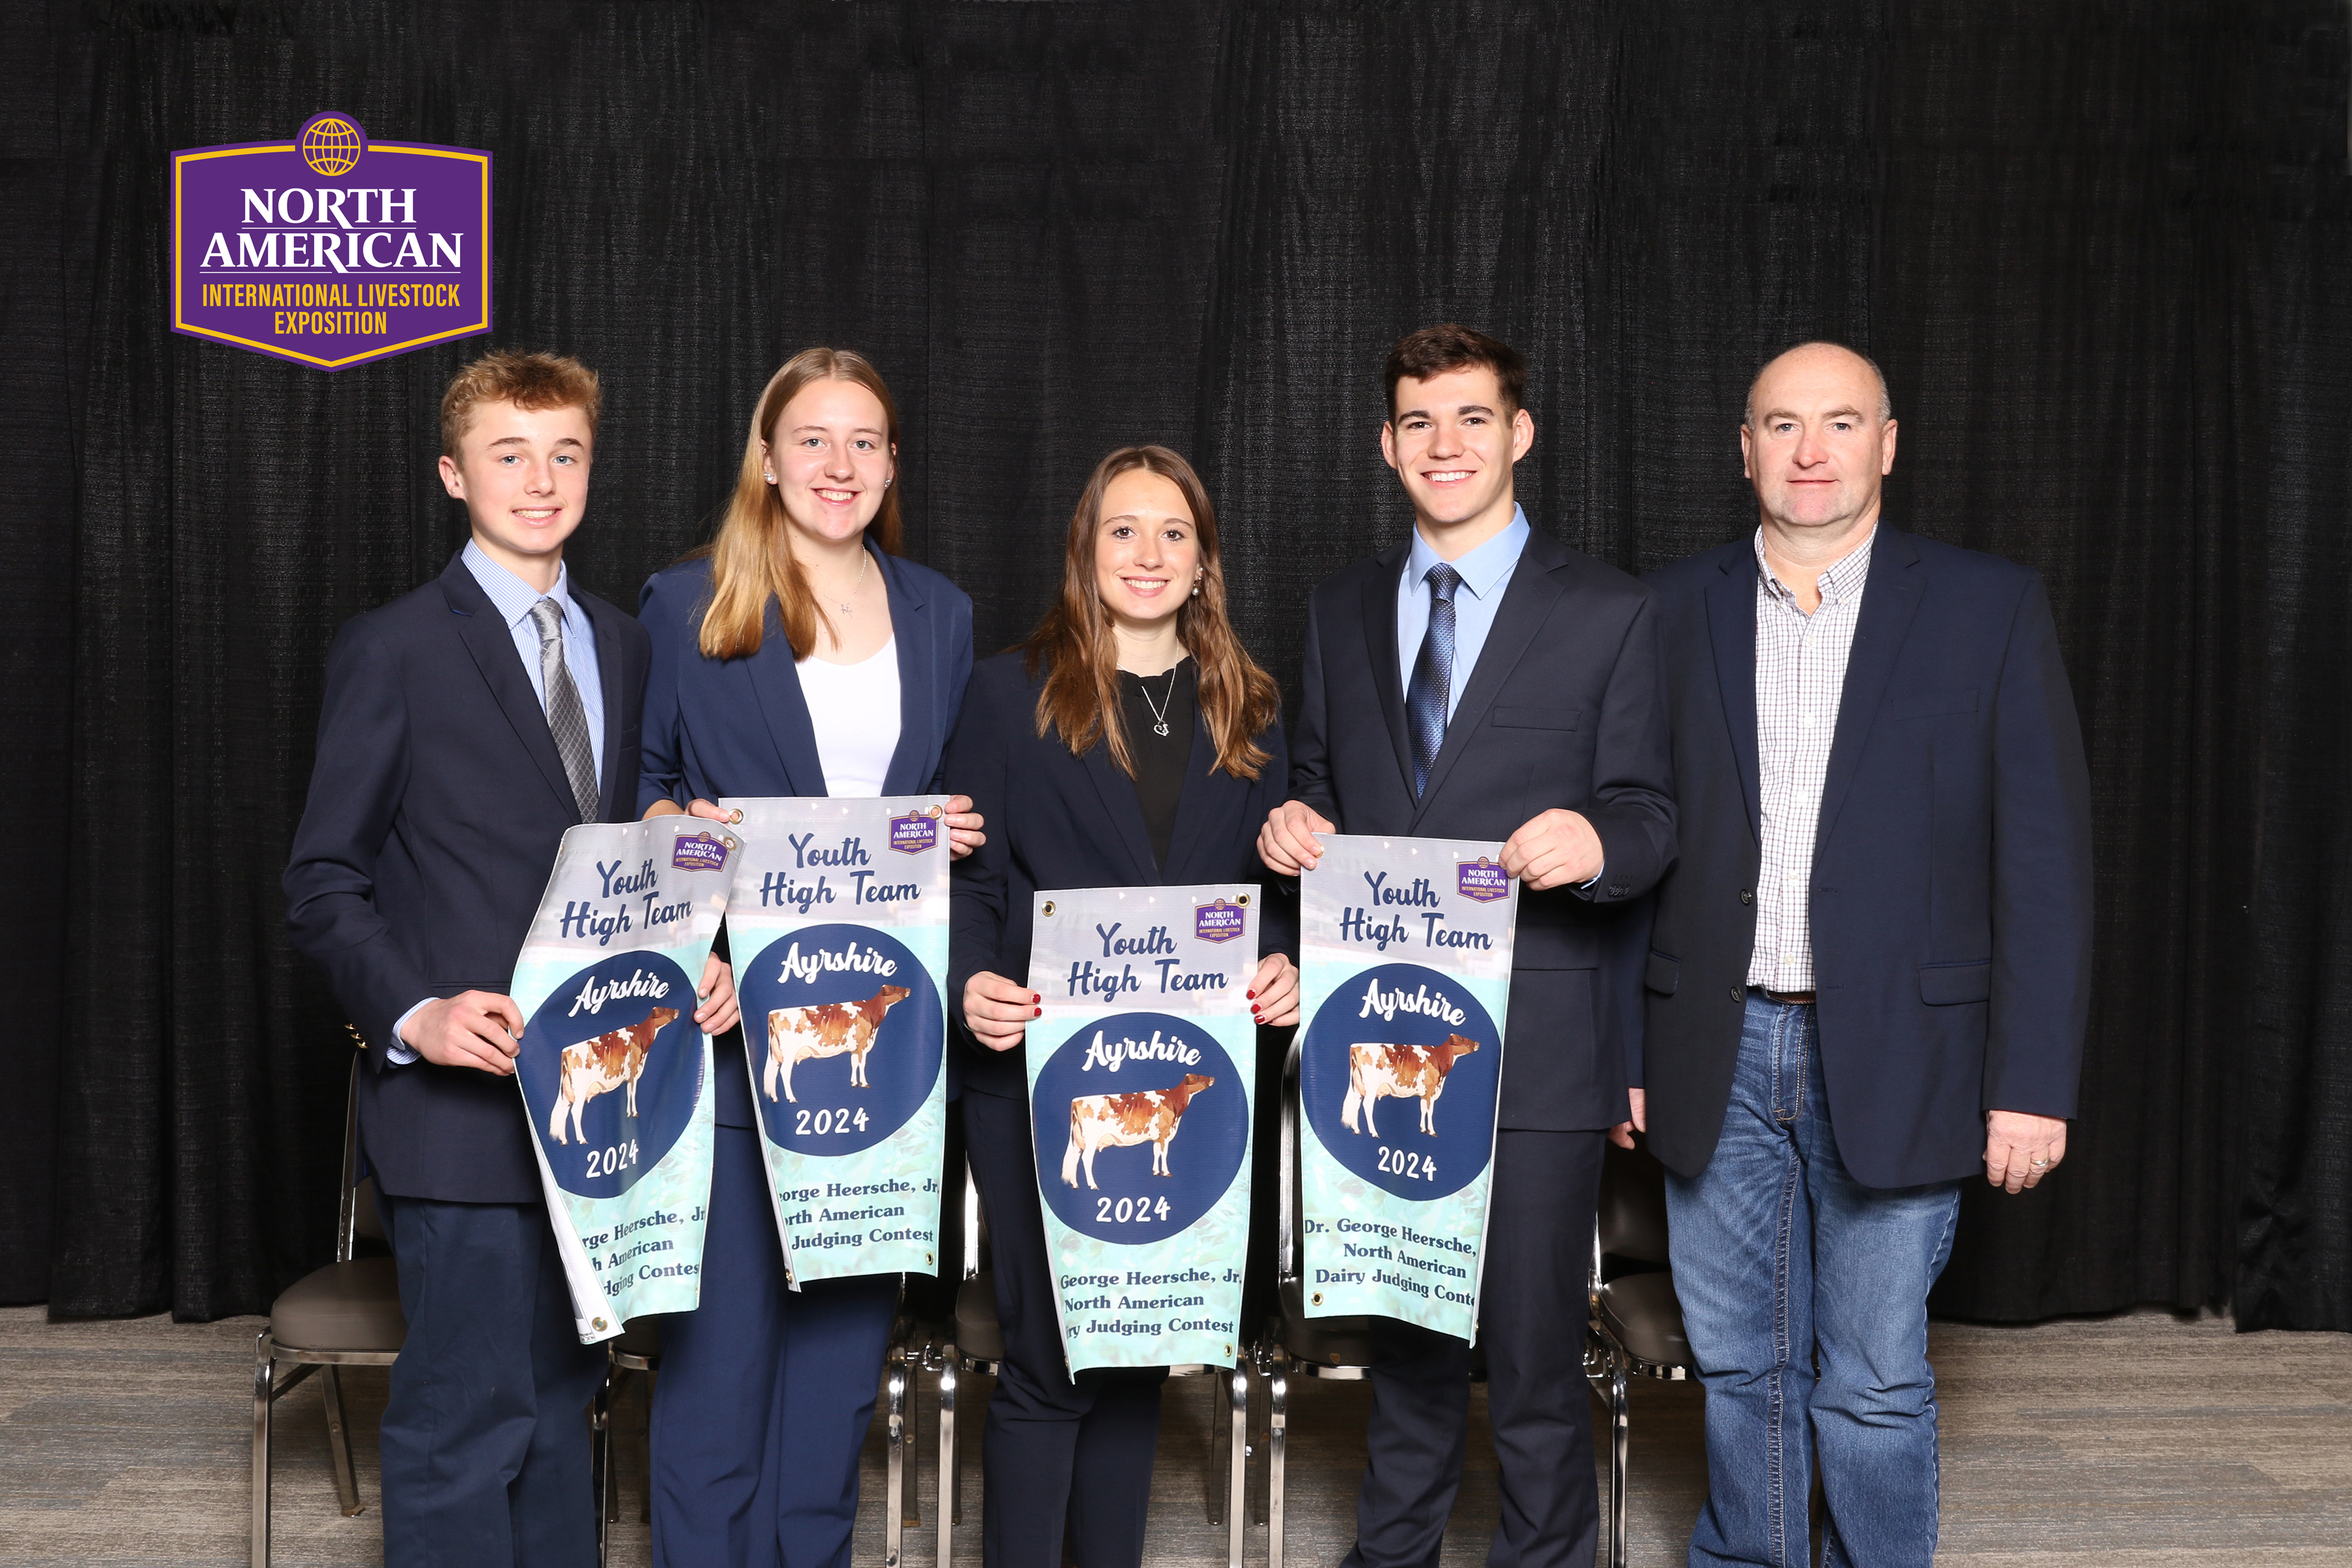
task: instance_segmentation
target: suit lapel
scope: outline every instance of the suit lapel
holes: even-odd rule
[[[799,796],[823,796],[828,793],[810,715],[799,683],[793,654],[783,629],[779,610],[772,600],[768,605],[761,651],[741,663],[751,683],[770,737],[793,795]]]
[[[1751,551],[1727,559],[1717,578],[1706,586],[1706,605],[1722,707],[1753,837],[1760,844],[1760,805],[1759,726],[1756,701],[1756,580]]]
[[[1843,797],[1853,781],[1872,725],[1925,589],[1916,544],[1907,534],[1883,527],[1873,547],[1864,595],[1843,685],[1838,720],[1827,766],[1816,834],[1816,847],[1826,842]]]
[[[459,633],[479,671],[524,749],[560,803],[567,819],[577,819],[578,806],[542,709],[532,689],[510,631],[459,556],[444,572],[440,582],[451,608],[460,617]]]
[[[1148,832],[1131,780],[1118,769],[1111,758],[1108,740],[1098,739],[1079,762],[1092,781],[1131,861],[1132,886],[1157,886],[1163,880],[1154,862]],[[1048,736],[1053,743],[1060,744],[1057,731]]]
[[[1399,576],[1411,548],[1410,540],[1376,555],[1363,589],[1362,612],[1370,668],[1407,796],[1411,798],[1413,787],[1412,756],[1405,721],[1396,626]]]
[[[1508,581],[1492,625],[1447,726],[1439,752],[1432,763],[1426,788],[1415,809],[1412,826],[1415,830],[1507,678],[1535,638],[1565,590],[1549,574],[1563,559],[1559,546],[1546,535],[1531,531]]]
[[[893,563],[876,551],[878,568],[884,576],[896,642],[900,708],[898,740],[886,773],[883,793],[895,795],[925,793],[932,781],[923,769],[930,755],[931,717],[936,710],[932,628],[923,611],[924,601],[915,584],[903,577]]]

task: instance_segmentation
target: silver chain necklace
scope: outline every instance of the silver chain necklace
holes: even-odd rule
[[[861,564],[859,573],[854,583],[849,595],[846,599],[836,602],[839,612],[845,616],[854,614],[854,600],[862,585],[871,558],[869,554],[861,549]]]
[[[1164,737],[1171,735],[1171,729],[1166,711],[1168,704],[1172,701],[1173,687],[1181,671],[1181,659],[1178,665],[1171,669],[1167,694],[1160,700],[1155,702],[1142,679],[1139,676],[1139,689],[1154,713],[1156,721],[1153,729],[1157,735]]]

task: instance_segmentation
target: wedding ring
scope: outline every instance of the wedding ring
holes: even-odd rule
[[[2033,1168],[2040,1168],[2047,1166],[2050,1162],[2045,1158],[2036,1158],[2030,1163]]]

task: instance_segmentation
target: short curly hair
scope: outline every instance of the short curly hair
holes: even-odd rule
[[[600,384],[597,374],[575,358],[541,352],[504,349],[492,351],[460,369],[445,392],[440,409],[442,451],[454,461],[459,457],[462,437],[481,405],[505,401],[528,411],[576,406],[583,411],[593,439],[600,409]]]

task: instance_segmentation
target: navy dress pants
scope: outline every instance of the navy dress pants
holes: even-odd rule
[[[1071,1377],[1063,1348],[1054,1277],[1043,1225],[1027,1103],[966,1088],[961,1099],[969,1154],[989,1226],[995,1293],[1006,1351],[988,1408],[983,1441],[983,1553],[986,1568],[1060,1568],[1066,1524],[1071,1555],[1079,1568],[1134,1568],[1141,1561],[1164,1370],[1088,1370]]]
[[[408,1337],[392,1373],[381,1432],[384,1562],[388,1568],[584,1568],[595,1560],[596,1521],[591,1482],[587,1406],[608,1364],[605,1349],[579,1342],[572,1301],[544,1205],[454,1203],[383,1194],[380,1206],[395,1258]]]
[[[789,1289],[759,1136],[750,1126],[717,1125],[698,1310],[661,1319],[662,1353],[650,1424],[653,1560],[657,1568],[848,1568],[858,1493],[857,1460],[870,1424],[900,1285],[897,1273],[807,1283],[797,1292]]]
[[[1590,1399],[1582,1368],[1588,1275],[1605,1133],[1502,1130],[1496,1137],[1480,1300],[1480,1334],[1487,1360],[1489,1419],[1499,1474],[1502,1515],[1486,1559],[1490,1568],[1591,1568],[1599,1525]],[[1465,1461],[1470,1344],[1391,1320],[1377,1320],[1367,1469],[1360,1494],[1358,1539],[1344,1568],[1434,1568]]]

